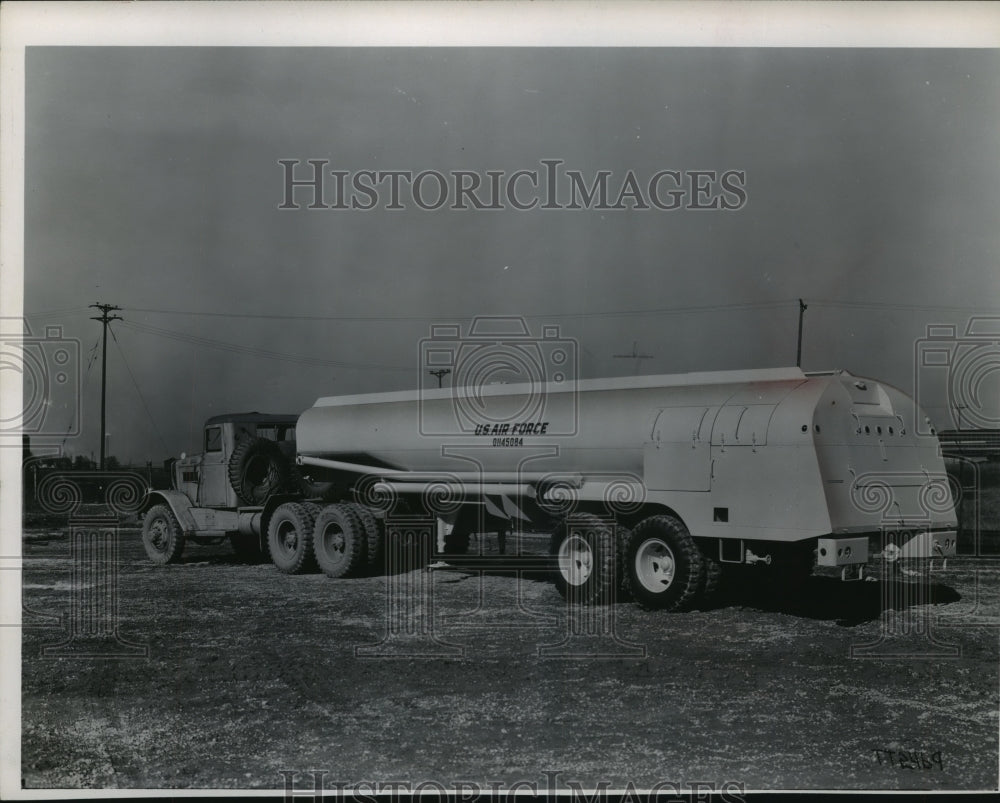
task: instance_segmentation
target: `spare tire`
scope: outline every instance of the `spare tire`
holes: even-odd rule
[[[291,464],[274,441],[262,438],[243,437],[237,443],[228,463],[228,474],[230,482],[239,499],[249,505],[261,505],[271,495],[287,488],[291,477]]]

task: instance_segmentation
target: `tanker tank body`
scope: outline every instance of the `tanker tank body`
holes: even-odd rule
[[[785,368],[591,380],[535,385],[502,385],[322,398],[300,416],[297,426],[298,461],[315,479],[331,483],[334,504],[324,510],[378,498],[439,520],[447,551],[464,552],[470,533],[485,530],[484,522],[552,532],[550,549],[557,588],[569,599],[605,601],[622,588],[643,606],[678,610],[691,607],[715,592],[725,564],[755,564],[770,583],[793,589],[819,565],[841,568],[843,577],[858,577],[871,557],[944,558],[955,553],[955,517],[937,441],[915,403],[895,388],[841,371],[816,374]],[[315,529],[316,560],[333,577],[354,571],[351,545],[343,546],[347,515],[334,517],[330,540],[321,514]],[[367,519],[391,517],[392,509],[375,510]]]

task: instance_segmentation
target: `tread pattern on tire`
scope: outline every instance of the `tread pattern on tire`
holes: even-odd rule
[[[615,528],[616,542],[616,559],[617,589],[619,601],[631,601],[631,591],[628,582],[626,567],[626,552],[632,530],[619,523]]]
[[[632,530],[626,550],[625,581],[629,595],[643,608],[671,611],[686,611],[697,602],[705,588],[706,581],[704,556],[682,522],[672,515],[660,514],[645,519]],[[633,576],[635,555],[640,545],[654,533],[665,540],[675,553],[675,573],[682,564],[688,567],[686,578],[675,575],[670,593],[655,595],[643,588]]]
[[[292,467],[275,442],[264,438],[255,438],[244,436],[238,440],[228,461],[227,472],[231,486],[241,501],[249,505],[263,504],[268,496],[288,488],[292,474]],[[247,481],[246,474],[247,464],[254,458],[268,460],[271,466],[267,482],[252,487]]]
[[[550,539],[550,555],[557,556],[563,541],[575,530],[582,530],[589,535],[596,535],[596,539],[590,537],[586,538],[594,554],[591,576],[581,586],[573,586],[566,581],[558,567],[555,571],[555,584],[562,597],[570,602],[585,604],[601,604],[615,601],[617,596],[616,559],[617,548],[614,542],[614,529],[610,523],[594,515],[576,513],[562,520],[557,526]]]
[[[354,576],[362,571],[366,564],[366,532],[361,518],[350,504],[334,504],[325,506],[320,512],[315,521],[313,539],[316,563],[327,576],[337,578]],[[336,523],[344,533],[345,551],[343,560],[332,560],[325,550],[323,542],[323,530],[329,523]]]
[[[272,562],[285,574],[300,574],[313,570],[316,566],[312,543],[314,524],[314,517],[311,505],[294,502],[281,504],[273,513],[268,524],[268,548]],[[298,541],[298,548],[293,558],[289,561],[280,555],[276,556],[276,524],[284,521],[292,521],[296,526]]]
[[[155,565],[164,565],[179,562],[184,551],[185,539],[179,523],[170,508],[162,503],[152,506],[146,513],[143,520],[142,537],[144,547],[148,557]],[[168,529],[169,541],[167,547],[163,550],[156,549],[149,540],[149,528],[153,520],[158,517],[164,517]]]
[[[703,551],[702,555],[704,562],[704,572],[705,578],[703,591],[701,593],[701,602],[709,603],[713,601],[718,597],[723,575],[722,565],[712,556],[707,551]]]
[[[376,572],[380,570],[384,561],[384,541],[381,523],[367,506],[355,502],[347,504],[357,515],[362,525],[366,537],[365,541],[364,560],[368,569]]]

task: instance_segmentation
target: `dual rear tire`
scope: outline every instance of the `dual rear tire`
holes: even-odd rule
[[[687,610],[715,594],[721,573],[717,563],[702,553],[684,523],[672,515],[658,515],[647,518],[631,531],[594,515],[577,515],[562,521],[553,534],[550,544],[550,552],[556,564],[555,585],[566,601],[587,604],[604,604],[630,597],[643,608],[673,611]]]
[[[272,561],[279,570],[288,574],[300,574],[317,568],[333,578],[355,576],[380,565],[383,553],[381,526],[369,509],[356,503],[333,504],[322,507],[312,503],[289,502],[281,505],[272,514],[268,527],[268,546]]]

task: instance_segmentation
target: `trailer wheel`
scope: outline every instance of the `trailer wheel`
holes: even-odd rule
[[[365,538],[364,561],[368,569],[378,572],[383,567],[384,559],[384,542],[381,524],[369,508],[359,503],[347,503],[347,507],[354,511],[360,521]]]
[[[168,506],[159,504],[151,507],[146,513],[143,521],[142,538],[146,553],[154,564],[161,565],[178,562],[182,556],[185,540],[180,525],[175,516]]]
[[[657,515],[644,520],[632,532],[625,550],[626,560],[625,574],[630,594],[637,603],[646,608],[678,611],[691,606],[705,587],[705,569],[704,558],[684,524],[672,515]]]
[[[335,504],[324,507],[316,519],[313,537],[315,548],[316,561],[323,572],[329,577],[338,578],[358,573],[365,565],[366,532],[361,519],[350,504]]]
[[[585,604],[594,604],[615,601],[617,582],[615,567],[616,550],[613,528],[606,522],[595,516],[585,514],[568,517],[561,522],[553,533],[550,542],[550,553],[556,560],[555,584],[559,592],[567,601]]]
[[[268,547],[272,561],[279,570],[287,574],[301,574],[314,568],[314,558],[312,544],[314,520],[311,511],[304,504],[291,502],[280,505],[272,514],[268,526]]]
[[[240,500],[249,505],[262,505],[269,496],[289,486],[292,467],[275,442],[264,438],[243,437],[238,441],[228,462],[228,475],[232,486]]]

